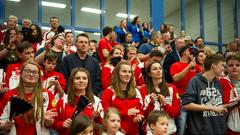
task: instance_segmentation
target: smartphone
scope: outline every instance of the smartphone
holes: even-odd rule
[[[77,107],[76,107],[74,112],[71,118],[73,119],[76,115],[77,116],[81,111],[85,110],[84,109],[90,102],[85,96],[81,95],[79,100],[77,104]]]

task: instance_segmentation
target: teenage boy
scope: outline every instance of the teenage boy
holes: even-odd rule
[[[21,66],[24,62],[29,61],[33,61],[34,59],[34,51],[31,43],[26,42],[22,42],[17,45],[17,54],[20,59],[20,62],[18,63],[13,64],[9,64],[7,68],[6,75],[5,79],[6,87],[9,87],[10,90],[16,88],[18,86],[20,78],[20,72]]]
[[[226,70],[228,74],[228,75],[223,78],[220,79],[221,84],[223,91],[223,100],[224,104],[230,104],[238,101],[239,103],[240,97],[240,79],[239,81],[240,73],[240,55],[238,54],[230,54],[226,59]],[[226,135],[231,135],[240,134],[240,106],[238,105],[235,106],[231,107],[230,106],[229,111],[230,111],[228,116],[227,123],[228,127]]]
[[[57,54],[52,52],[49,52],[45,55],[44,60],[44,64],[43,62],[44,68],[44,74],[42,79],[43,81],[43,88],[45,88],[49,90],[54,96],[54,98],[56,102],[63,96],[65,88],[66,88],[66,82],[63,75],[60,73],[55,71],[56,64],[57,60]]]
[[[205,60],[204,65],[205,72],[202,74],[198,74],[190,80],[187,87],[187,91],[182,96],[182,100],[183,108],[188,111],[188,121],[187,119],[188,134],[195,135],[225,135],[226,127],[226,119],[224,113],[226,112],[226,108],[223,105],[223,101],[222,90],[219,79],[216,78],[221,76],[224,69],[224,58],[221,56],[216,54],[212,54],[207,56]]]

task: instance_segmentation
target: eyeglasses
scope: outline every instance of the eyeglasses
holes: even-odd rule
[[[33,70],[35,71],[33,71],[29,69],[26,69],[22,71],[27,75],[31,75],[31,74],[35,76],[39,75],[39,71]]]

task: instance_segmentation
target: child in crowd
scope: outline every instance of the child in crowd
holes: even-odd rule
[[[165,135],[167,134],[167,130],[169,121],[169,117],[167,113],[163,111],[155,110],[151,112],[148,117],[147,121],[150,128],[151,128],[151,132],[148,132],[147,135]]]
[[[120,113],[116,108],[110,107],[106,110],[106,111],[104,115],[104,118],[103,123],[104,129],[102,133],[100,134],[103,135],[124,135],[121,131],[121,118]]]
[[[49,52],[45,55],[44,60],[44,64],[43,62],[44,68],[44,75],[42,79],[43,81],[43,88],[50,90],[53,95],[54,95],[54,99],[55,103],[63,96],[65,88],[66,88],[66,82],[63,75],[60,73],[55,71],[55,68],[58,55],[52,52]]]
[[[73,119],[72,124],[70,128],[70,135],[94,135],[94,130],[93,121],[85,115],[79,115],[77,116]]]

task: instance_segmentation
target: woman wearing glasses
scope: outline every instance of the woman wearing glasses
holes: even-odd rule
[[[22,66],[20,72],[20,81],[18,87],[14,89],[7,92],[4,96],[0,105],[0,131],[11,134],[15,134],[42,135],[46,135],[50,134],[48,129],[44,126],[50,126],[53,121],[53,117],[57,114],[49,110],[53,108],[51,104],[52,102],[53,96],[42,88],[40,70],[39,66],[33,62],[25,62]],[[12,119],[10,117],[10,111],[11,97],[16,97],[29,103],[32,105],[32,109],[26,110],[25,113],[21,113],[18,115],[14,115]],[[16,110],[19,112],[24,110]]]

